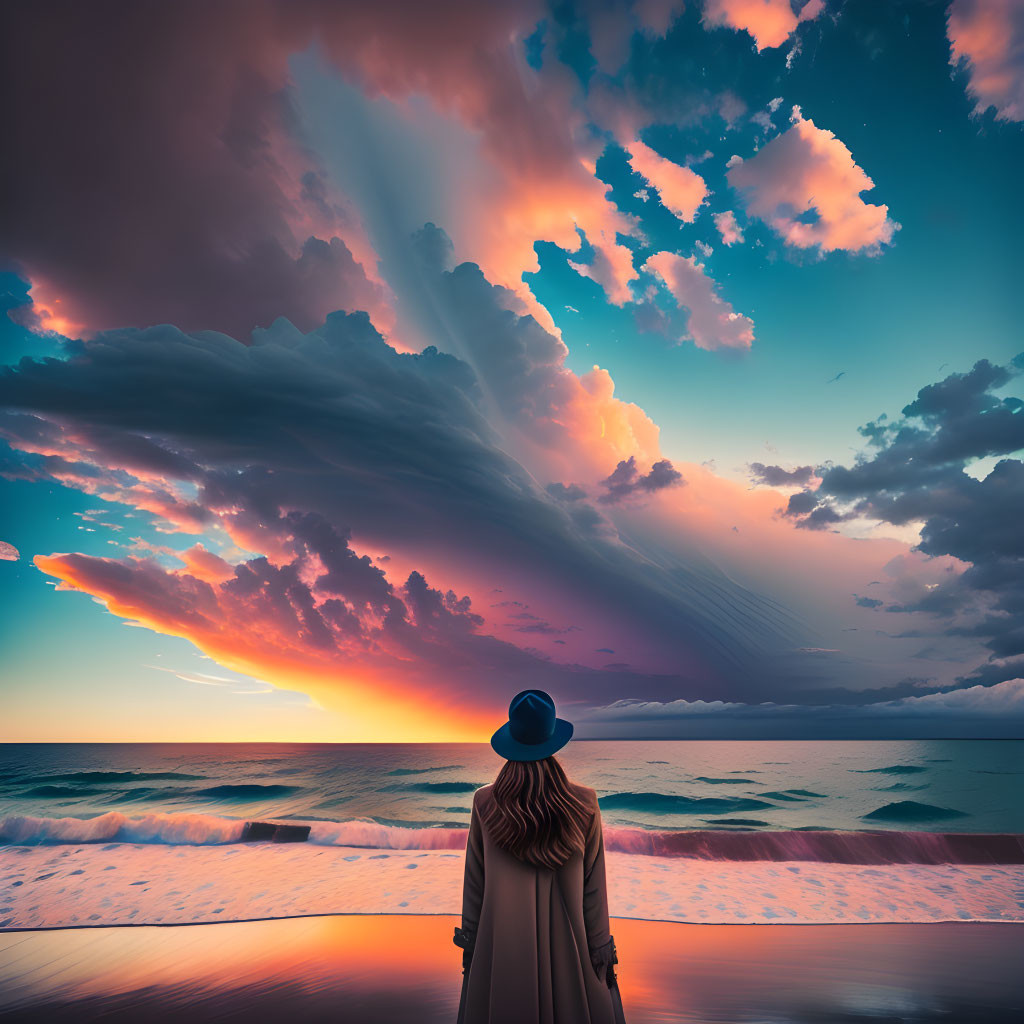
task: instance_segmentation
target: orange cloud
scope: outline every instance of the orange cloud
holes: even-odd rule
[[[184,563],[189,574],[208,583],[215,584],[222,583],[235,576],[235,567],[225,560],[208,550],[201,544],[196,544],[191,548],[175,555]]]
[[[443,18],[432,5],[410,5],[400,18],[381,18],[379,9],[346,7],[343,15],[325,12],[321,38],[325,53],[339,73],[373,99],[385,98],[414,118],[410,100],[425,97],[439,115],[450,118],[467,132],[450,177],[458,181],[458,200],[443,224],[454,243],[456,258],[477,261],[491,281],[513,291],[542,325],[554,331],[553,321],[522,280],[523,274],[539,270],[534,244],[542,239],[575,253],[581,230],[599,255],[583,272],[598,282],[615,305],[631,301],[629,283],[636,278],[629,249],[618,244],[616,235],[636,233],[636,219],[620,212],[608,197],[610,188],[593,173],[604,143],[592,136],[574,77],[564,66],[537,72],[522,60],[522,41],[544,15],[543,5],[532,2],[454,3]]]
[[[33,559],[41,571],[60,580],[58,589],[81,591],[99,600],[115,615],[162,634],[182,637],[227,669],[266,680],[279,688],[301,690],[332,710],[340,711],[338,741],[352,741],[383,733],[391,741],[422,741],[429,739],[483,740],[500,702],[481,695],[474,701],[445,692],[443,673],[434,678],[395,646],[391,651],[391,668],[380,655],[369,665],[366,644],[347,632],[344,614],[331,621],[331,644],[311,642],[307,623],[297,611],[301,604],[282,601],[270,575],[270,585],[256,588],[212,584],[188,572],[172,572],[147,559],[130,558],[120,561],[69,554],[54,554]]]
[[[824,8],[824,0],[808,0],[801,9],[799,15],[794,14],[790,0],[705,0],[704,7],[703,23],[709,27],[724,26],[747,32],[753,37],[758,50],[782,46],[800,23],[817,17]]]
[[[966,63],[968,72],[968,92],[975,101],[974,116],[981,116],[990,106],[995,108],[997,119],[1024,122],[1024,5],[1019,0],[953,0],[947,15],[947,33],[951,47],[950,63]]]
[[[767,143],[755,156],[745,161],[733,156],[727,176],[729,181],[743,196],[747,212],[767,222],[788,244],[798,248],[818,247],[824,252],[837,250],[878,252],[900,226],[888,216],[888,206],[864,203],[859,194],[875,187],[870,177],[856,164],[849,149],[830,130],[820,129],[794,106],[792,116],[793,126]]]

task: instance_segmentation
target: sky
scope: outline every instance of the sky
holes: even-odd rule
[[[0,741],[486,741],[520,689],[545,688],[582,738],[1024,737],[1024,351],[1019,310],[1024,149],[1024,6],[1012,0],[654,0],[401,2],[40,0],[4,5],[0,71],[7,89],[0,239]]]

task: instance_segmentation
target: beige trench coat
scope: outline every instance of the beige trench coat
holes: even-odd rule
[[[594,789],[571,783],[581,799],[593,809],[584,849],[555,871],[526,864],[494,844],[480,816],[492,797],[490,784],[475,792],[466,855],[461,929],[456,929],[455,943],[467,949],[458,1024],[624,1024],[619,993],[612,966],[616,954],[609,926],[602,821]]]

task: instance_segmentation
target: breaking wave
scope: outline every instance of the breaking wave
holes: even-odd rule
[[[1024,864],[1024,836],[1015,834],[973,834],[886,830],[846,831],[738,831],[712,830],[663,831],[605,825],[605,847],[610,851],[665,858],[686,858],[714,861],[802,861],[848,864]],[[206,846],[241,842],[246,822],[240,819],[198,814],[150,814],[132,817],[116,811],[88,819],[15,816],[0,820],[0,844],[19,845],[114,843]],[[310,821],[310,845],[408,850],[463,850],[467,840],[466,828],[418,827],[360,819],[341,821]],[[734,824],[757,819],[731,819]]]

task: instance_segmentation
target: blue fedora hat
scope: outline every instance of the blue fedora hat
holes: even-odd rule
[[[518,693],[512,700],[509,707],[509,720],[494,733],[491,739],[492,748],[503,758],[513,761],[534,761],[547,757],[563,747],[573,735],[573,725],[567,720],[556,718],[554,701],[545,691],[530,689]]]

